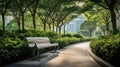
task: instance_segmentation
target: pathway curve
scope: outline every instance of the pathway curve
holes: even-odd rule
[[[72,45],[68,47],[66,47],[66,49],[61,50],[59,56],[49,61],[42,66],[43,67],[102,67],[93,60],[89,57],[87,51],[88,51],[90,42],[82,42],[84,43],[79,43]]]

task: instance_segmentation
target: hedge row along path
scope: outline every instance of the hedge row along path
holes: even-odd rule
[[[102,67],[98,64],[93,60],[92,61],[92,57],[91,59],[87,52],[88,51],[90,42],[83,42],[81,43],[74,44],[68,47],[66,47],[66,49],[61,50],[59,56],[49,61],[42,66],[43,67]]]

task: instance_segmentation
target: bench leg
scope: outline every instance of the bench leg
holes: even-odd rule
[[[59,46],[55,46],[54,48],[55,50],[51,53],[60,53],[56,51],[59,49]]]
[[[38,56],[39,54],[39,50],[36,44],[35,43],[33,54],[34,56]]]

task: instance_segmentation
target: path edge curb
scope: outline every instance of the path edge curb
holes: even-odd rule
[[[94,54],[91,50],[90,48],[88,51],[89,56],[93,59],[99,64],[103,67],[115,67],[113,65],[107,62]]]

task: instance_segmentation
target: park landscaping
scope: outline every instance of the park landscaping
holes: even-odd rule
[[[0,36],[0,46],[1,44],[0,49],[0,58],[1,56],[0,61],[0,65],[2,65],[10,63],[17,61],[18,61],[28,58],[33,57],[32,52],[34,51],[30,49],[26,40],[25,37],[49,37],[52,43],[53,42],[57,42],[59,44],[60,48],[62,48],[71,44],[79,42],[88,41],[92,39],[93,38],[85,38],[79,34],[80,35],[76,34],[73,35],[69,34],[70,35],[72,36],[70,37],[69,38],[67,33],[67,35],[62,36],[64,35],[59,35],[53,32],[47,32],[35,30],[26,30],[26,32],[24,33],[19,33],[21,32],[18,33],[17,31],[11,32],[7,32],[3,34],[5,35]],[[47,49],[41,49],[40,51],[41,53],[47,51],[52,50],[49,48]]]
[[[93,52],[98,56],[110,63],[117,67],[119,67],[120,59],[120,34],[117,34],[115,35],[101,36],[100,38],[96,39],[91,42],[91,46],[89,47],[91,47]]]
[[[31,52],[33,52],[33,50],[29,48],[27,41],[25,37],[48,37],[52,43],[56,42],[59,43],[61,49],[62,48],[71,44],[80,42],[93,40],[90,46],[93,52],[100,57],[107,61],[116,66],[119,66],[120,60],[119,55],[120,57],[120,34],[118,34],[118,33],[120,29],[120,23],[119,25],[120,19],[119,21],[120,15],[120,0],[80,0],[82,1],[76,0],[49,0],[51,1],[45,0],[1,0],[0,3],[0,17],[1,15],[0,22],[0,65],[2,65],[10,63],[28,58],[33,56]],[[70,31],[66,30],[66,28],[69,23],[76,18],[80,17],[78,16],[82,16],[83,18],[79,28],[81,28],[76,32],[75,33],[72,29],[72,32],[68,33]],[[41,53],[52,49],[50,48],[46,49],[44,49],[40,50]],[[6,17],[8,17],[8,15],[10,19],[8,23],[6,23]],[[75,27],[78,27],[74,25],[74,27],[70,25],[70,30]],[[95,37],[98,39],[92,40],[94,39],[91,37]]]

